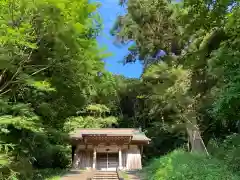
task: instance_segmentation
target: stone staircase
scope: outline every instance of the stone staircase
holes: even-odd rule
[[[99,171],[95,172],[95,173],[92,179],[93,180],[119,180],[119,179],[118,175],[116,171]]]

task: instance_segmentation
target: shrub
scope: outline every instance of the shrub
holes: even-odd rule
[[[207,157],[202,155],[185,152],[181,150],[176,150],[171,153],[158,159],[153,160],[144,170],[146,175],[146,179],[151,180],[189,180],[187,179],[196,180],[236,180],[240,178],[233,174],[232,174],[222,162],[218,160],[211,157]]]
[[[53,153],[52,157],[53,161],[52,166],[54,168],[68,168],[71,163],[71,150],[70,146],[63,146],[57,145],[59,146],[55,146],[53,150],[54,150]]]
[[[69,147],[68,146],[60,145],[50,145],[50,146],[38,150],[36,156],[35,154],[35,159],[34,166],[37,168],[66,168],[70,165],[71,161],[71,151]]]
[[[215,157],[219,159],[224,161],[224,162],[228,167],[231,171],[235,172],[239,172],[240,170],[240,162],[239,164],[240,158],[240,135],[238,134],[233,134],[227,137],[226,138],[226,139],[221,142],[213,141],[210,142],[211,149],[210,153]]]

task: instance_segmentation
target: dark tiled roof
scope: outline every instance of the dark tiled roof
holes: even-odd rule
[[[70,137],[73,138],[82,139],[82,136],[85,135],[116,135],[127,135],[132,136],[132,140],[135,141],[150,141],[150,139],[142,132],[137,129],[129,128],[103,128],[99,129],[81,128],[82,129],[77,129],[77,130],[71,133],[70,132]]]

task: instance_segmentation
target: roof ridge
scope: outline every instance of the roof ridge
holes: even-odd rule
[[[107,134],[111,135],[113,134],[120,135],[127,134],[133,136],[132,140],[135,141],[150,141],[150,140],[146,135],[145,133],[141,131],[137,128],[79,128],[77,129],[71,133],[70,132],[71,136],[72,137],[81,139],[82,138],[84,134],[96,134],[100,135],[103,134]]]

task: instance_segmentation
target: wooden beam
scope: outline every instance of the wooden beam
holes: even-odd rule
[[[129,138],[129,142],[128,143],[130,144],[132,140],[133,136],[130,136]]]
[[[87,144],[87,139],[85,138],[83,139],[85,144]]]

